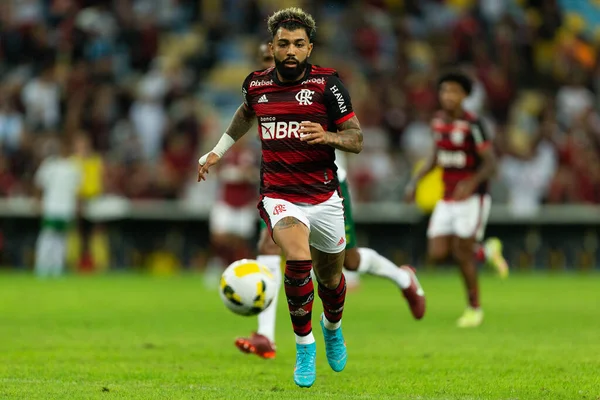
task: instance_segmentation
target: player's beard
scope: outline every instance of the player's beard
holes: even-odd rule
[[[296,66],[292,68],[286,66],[285,63],[287,60],[280,61],[275,58],[275,67],[278,72],[283,79],[287,81],[294,81],[300,78],[306,68],[307,60],[301,62],[296,60],[297,62]]]

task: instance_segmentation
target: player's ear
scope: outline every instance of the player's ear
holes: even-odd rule
[[[313,44],[312,42],[308,44],[308,49],[307,58],[310,57],[311,53],[313,49]]]
[[[272,55],[274,56],[273,42],[269,42],[268,45],[269,50],[271,54]]]

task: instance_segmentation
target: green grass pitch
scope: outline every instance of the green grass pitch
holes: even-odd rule
[[[255,318],[238,317],[224,308],[216,292],[206,291],[197,275],[160,278],[131,275],[113,275],[90,277],[70,277],[44,282],[27,275],[0,274],[0,399],[392,399],[600,399],[600,275],[517,275],[504,282],[487,275],[482,277],[482,297],[486,318],[481,328],[461,331],[454,325],[464,306],[461,282],[455,273],[424,274],[421,279],[428,296],[428,312],[421,322],[412,321],[403,298],[391,283],[370,277],[364,278],[360,289],[348,295],[343,325],[349,353],[347,369],[339,374],[328,369],[317,316],[313,315],[318,348],[317,381],[311,389],[298,389],[293,382],[294,345],[291,325],[282,300],[278,312],[278,358],[268,361],[240,353],[233,345],[234,338],[255,328]],[[314,314],[320,313],[321,305],[317,299]]]

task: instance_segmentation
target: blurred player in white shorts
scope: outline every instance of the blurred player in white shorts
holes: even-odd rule
[[[257,218],[256,207],[258,175],[258,158],[255,151],[250,147],[247,140],[241,140],[239,145],[225,155],[217,169],[217,175],[220,185],[217,200],[210,212],[209,223],[212,258],[207,266],[205,281],[207,285],[216,287],[218,280],[223,268],[235,261],[244,258],[250,258],[252,253],[249,241],[255,236]]]
[[[66,254],[67,231],[75,219],[78,208],[78,195],[82,178],[78,164],[72,159],[70,145],[66,141],[61,143],[56,155],[49,156],[42,162],[35,175],[34,182],[41,198],[42,226],[36,245],[35,272],[39,277],[56,276],[62,275],[65,267]]]
[[[508,266],[502,255],[500,241],[495,238],[487,240],[485,247],[478,245],[483,237],[491,205],[491,199],[488,193],[488,181],[495,174],[496,160],[490,140],[479,118],[463,109],[462,102],[471,93],[472,82],[464,73],[452,72],[442,76],[438,83],[439,97],[442,110],[438,111],[431,122],[435,145],[431,157],[407,188],[407,196],[413,198],[417,182],[437,166],[443,168],[444,198],[438,201],[431,217],[427,235],[429,258],[435,262],[443,262],[451,255],[458,263],[465,283],[468,302],[467,308],[457,322],[459,327],[475,327],[481,324],[483,317],[483,312],[480,306],[478,276],[476,261],[488,261],[504,277],[508,275]]]

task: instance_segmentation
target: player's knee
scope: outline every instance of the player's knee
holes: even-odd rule
[[[357,248],[353,248],[351,249],[346,249],[344,261],[344,266],[347,270],[352,271],[357,271],[360,263],[360,253],[359,253]]]
[[[318,284],[323,286],[331,290],[335,289],[339,286],[341,279],[342,274],[341,271],[338,273],[332,273],[320,274],[315,271],[318,280]]]
[[[473,241],[469,240],[458,240],[456,244],[453,247],[453,256],[458,262],[462,262],[469,261],[473,258]]]
[[[264,255],[279,255],[281,251],[279,247],[274,243],[270,237],[267,239],[263,240],[259,242],[258,250],[259,254]]]
[[[449,252],[447,248],[433,247],[432,247],[428,249],[428,257],[431,262],[436,263],[441,263],[447,260],[448,256],[449,256]]]

